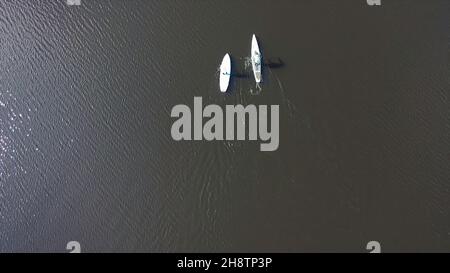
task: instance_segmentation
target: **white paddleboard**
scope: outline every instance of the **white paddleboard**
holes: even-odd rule
[[[231,59],[229,54],[227,53],[224,57],[220,67],[220,91],[222,92],[226,92],[228,88],[231,76]]]
[[[255,35],[253,35],[252,39],[251,52],[251,56],[252,66],[254,74],[255,80],[259,84],[262,80],[262,55]]]

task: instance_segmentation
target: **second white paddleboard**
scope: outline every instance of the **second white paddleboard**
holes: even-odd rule
[[[255,80],[259,84],[262,80],[262,54],[261,54],[257,39],[255,35],[253,35],[252,39],[251,52],[251,56],[252,66],[254,74]]]
[[[221,64],[220,69],[220,80],[219,78],[220,84],[220,91],[222,92],[226,92],[228,88],[231,76],[231,58],[229,54],[227,53],[224,57]]]

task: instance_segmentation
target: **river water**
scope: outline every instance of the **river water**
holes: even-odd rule
[[[167,1],[81,0],[81,6],[67,6],[64,0],[0,0],[0,251],[66,252],[67,241],[79,241],[83,251],[170,252],[241,252],[366,251],[366,243],[373,240],[381,242],[383,251],[448,251],[450,247],[450,137],[449,68],[448,58],[450,1],[407,0],[383,1],[381,6],[368,6],[364,0],[278,1],[259,0],[231,1],[171,0]],[[280,146],[276,152],[261,152],[256,141],[174,141],[171,136],[171,108],[178,104],[193,105],[194,96],[202,97],[204,104],[280,105]],[[253,32],[258,36],[266,63],[283,63],[264,67],[264,82],[258,90],[246,64]],[[229,93],[219,93],[217,69],[226,51],[233,55],[233,70],[242,75],[233,78]]]

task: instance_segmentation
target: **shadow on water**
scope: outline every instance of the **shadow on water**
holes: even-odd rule
[[[241,64],[240,63],[242,62],[239,62],[232,57],[232,77],[230,78],[250,78],[251,74],[246,72],[239,71],[237,63]],[[241,57],[240,59],[242,59]]]
[[[270,59],[268,59],[268,62],[263,64],[266,67],[268,67],[272,69],[282,68],[286,65],[285,64],[281,59],[281,57],[280,59],[278,56],[277,61],[273,61]]]
[[[227,93],[233,93],[237,91],[239,86],[238,82],[242,79],[250,79],[252,75],[252,74],[249,73],[245,71],[245,72],[240,71],[239,66],[238,64],[242,63],[231,55],[231,76],[229,86]]]

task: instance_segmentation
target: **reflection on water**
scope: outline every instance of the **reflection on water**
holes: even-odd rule
[[[24,111],[20,109],[24,102],[19,102],[10,90],[3,91],[0,91],[0,148],[0,178],[4,181],[12,176],[17,177],[18,173],[26,174],[26,166],[23,165],[20,159],[39,149],[36,147],[29,147],[23,139],[31,137],[32,131],[30,124],[31,120],[30,116],[33,111],[29,108]]]

